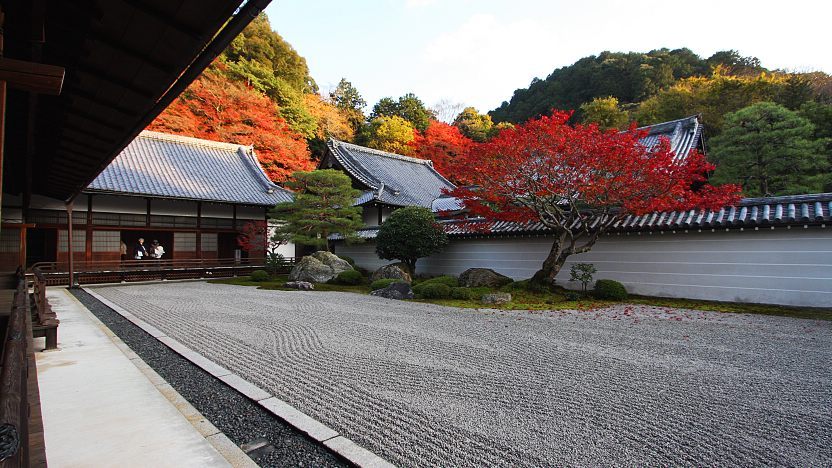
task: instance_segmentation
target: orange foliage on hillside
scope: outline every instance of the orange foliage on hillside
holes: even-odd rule
[[[197,79],[161,114],[146,128],[150,130],[237,144],[253,146],[259,161],[270,178],[276,182],[284,182],[294,171],[308,171],[314,169],[315,164],[312,160],[306,140],[289,128],[285,121],[278,116],[276,104],[264,95],[237,82],[231,81],[217,68],[223,65],[216,63]]]

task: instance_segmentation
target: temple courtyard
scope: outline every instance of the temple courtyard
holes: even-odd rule
[[[832,461],[832,321],[620,305],[599,310],[542,312],[459,309],[415,302],[402,302],[349,293],[260,290],[252,287],[194,282],[96,287],[91,290],[187,346],[398,466],[707,465],[773,465],[828,466]]]

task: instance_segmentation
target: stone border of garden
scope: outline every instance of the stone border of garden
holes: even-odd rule
[[[120,316],[148,334],[157,341],[197,367],[238,392],[287,424],[330,450],[354,465],[360,467],[385,468],[395,466],[376,454],[362,447],[320,422],[293,407],[289,404],[187,347],[180,342],[166,335],[162,331],[137,317],[128,311],[84,286],[82,290]],[[100,287],[117,287],[126,285],[103,285]]]

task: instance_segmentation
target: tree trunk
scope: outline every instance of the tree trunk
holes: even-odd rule
[[[406,259],[408,260],[403,260],[403,262],[407,267],[411,276],[411,277],[415,277],[416,265],[416,263],[418,259]]]
[[[532,283],[542,286],[551,286],[555,284],[555,278],[563,266],[570,253],[564,251],[567,246],[568,241],[567,237],[567,233],[564,233],[554,239],[551,249],[540,270],[535,273],[531,280]]]

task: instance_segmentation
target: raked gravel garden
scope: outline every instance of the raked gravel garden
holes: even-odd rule
[[[503,310],[453,307],[414,301],[396,301],[353,292],[272,290],[203,282],[99,287],[95,291],[207,357],[228,368],[399,466],[704,465],[759,465],[832,466],[832,321],[767,315],[724,313],[644,304],[596,304],[577,310]]]

